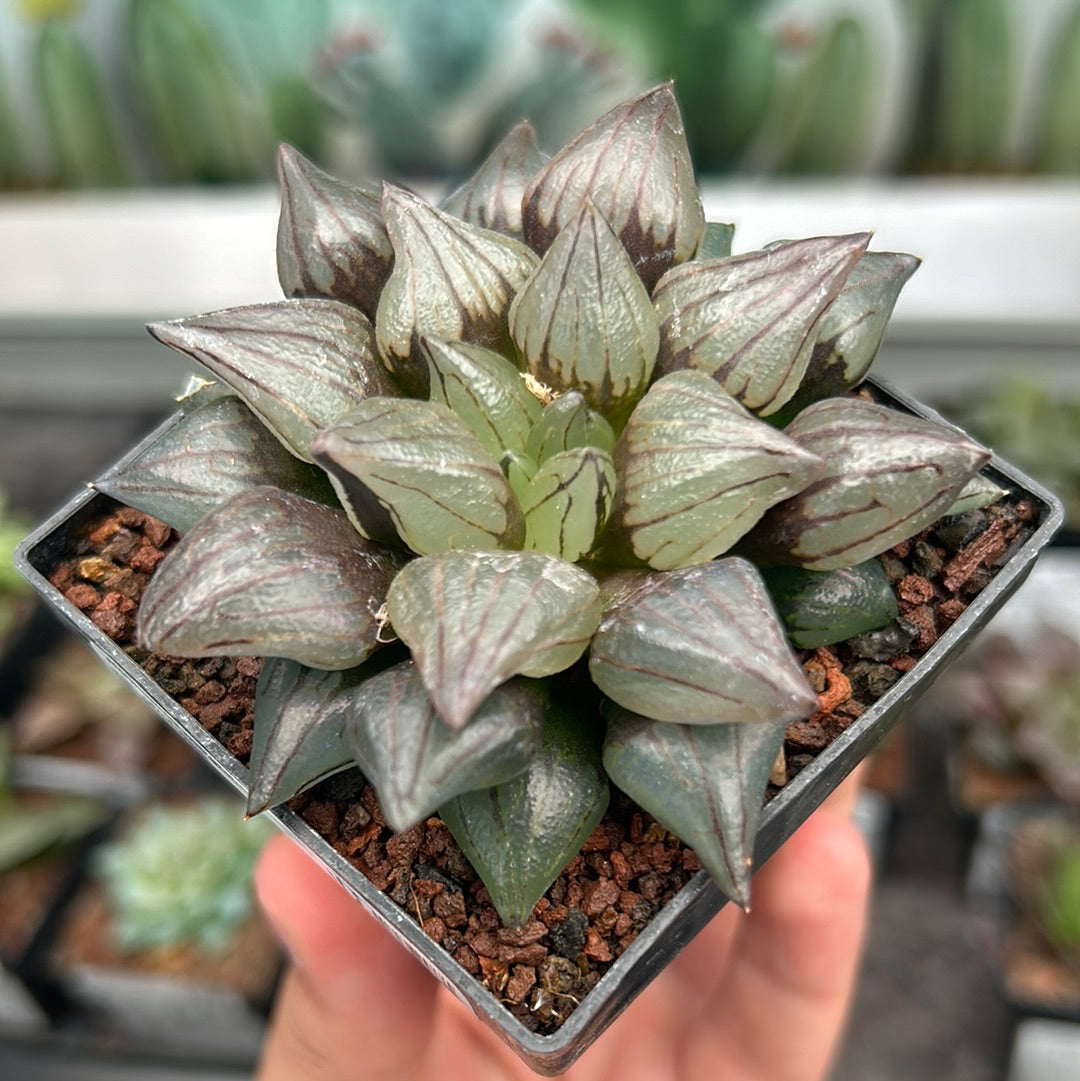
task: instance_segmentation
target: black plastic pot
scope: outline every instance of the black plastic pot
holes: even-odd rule
[[[423,930],[292,811],[281,806],[272,812],[279,826],[315,854],[370,912],[447,987],[468,1005],[535,1071],[550,1075],[566,1070],[718,911],[726,900],[704,871],[697,874],[651,922],[554,1035],[542,1036],[530,1032],[484,987],[426,935]],[[1037,556],[1062,524],[1063,508],[1053,495],[1007,464],[995,459],[985,473],[1001,486],[1028,499],[1035,509],[1035,532],[1011,552],[994,579],[910,671],[772,799],[764,811],[755,847],[755,864],[760,867],[875,745],[964,643],[981,628],[1023,581]],[[50,605],[87,639],[103,660],[143,693],[169,723],[203,753],[211,764],[241,792],[247,789],[247,770],[107,637],[47,582],[46,570],[68,547],[68,538],[88,516],[104,508],[103,498],[88,491],[76,498],[25,540],[17,556],[17,565]],[[939,416],[908,397],[874,381],[875,393],[887,404],[946,424]]]

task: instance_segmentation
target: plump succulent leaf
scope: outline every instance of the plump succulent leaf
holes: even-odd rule
[[[443,721],[460,729],[495,687],[515,675],[543,677],[565,669],[584,653],[600,619],[599,589],[590,574],[556,557],[530,552],[450,552],[411,561],[396,577],[387,598],[388,613],[395,632],[409,646],[429,695]]]
[[[877,354],[900,291],[921,264],[915,256],[900,253],[866,252],[857,262],[837,296],[825,311],[816,329],[816,341],[806,373],[796,394],[787,405],[786,415],[792,416],[813,401],[842,394],[862,381]]]
[[[369,400],[318,435],[312,443],[312,455],[330,473],[354,522],[366,536],[383,542],[399,540],[420,555],[452,549],[484,549],[520,546],[524,537],[524,523],[515,498],[500,467],[462,420],[446,407],[433,402],[388,398]]]
[[[991,505],[1008,494],[999,485],[978,473],[962,488],[954,501],[945,513],[946,517],[962,514]]]
[[[657,376],[688,367],[707,372],[752,411],[764,416],[777,411],[795,394],[806,372],[816,338],[816,325],[866,248],[870,234],[861,233],[846,236],[814,238],[784,243],[768,249],[722,259],[692,262],[667,272],[652,294],[660,322],[661,343],[656,368]]]
[[[361,311],[339,301],[318,298],[289,300],[229,309],[189,319],[150,324],[148,330],[159,340],[194,359],[237,393],[293,454],[310,463],[309,444],[315,433],[371,396],[392,396],[398,392],[375,354],[371,324]]]
[[[576,217],[587,199],[593,202],[620,239],[648,290],[670,266],[691,258],[698,249],[706,224],[695,182],[681,115],[670,83],[654,88],[612,109],[568,144],[544,166],[526,189],[523,204],[524,235],[533,250],[546,252],[562,229]]]
[[[288,657],[316,668],[345,669],[361,663],[377,647],[378,613],[391,581],[403,561],[389,549],[369,543],[356,532],[343,512],[275,488],[259,487],[233,497],[191,529],[158,568],[140,603],[138,628],[140,643],[156,652],[189,657],[249,654]]]
[[[701,372],[686,370],[672,373],[654,383],[631,416],[617,444],[614,461],[621,482],[601,557],[621,561],[633,558],[661,571],[707,561],[728,550],[772,505],[797,493],[825,470],[824,462],[749,412],[710,377]]]
[[[594,447],[578,447],[550,457],[537,469],[520,501],[525,520],[525,548],[555,555],[574,563],[592,550],[598,534],[605,524],[615,496],[616,472],[610,455]]]
[[[344,735],[354,692],[372,672],[367,665],[332,671],[311,668],[284,658],[265,659],[256,690],[254,732],[249,766],[250,775],[247,811],[249,817],[289,799],[313,783],[352,764],[352,756]]]
[[[394,268],[382,292],[376,316],[376,336],[381,357],[405,389],[414,396],[425,398],[428,392],[428,364],[417,348],[423,336],[466,341],[504,353],[508,348],[507,313],[515,293],[537,265],[537,256],[519,241],[467,223],[442,212],[400,188],[384,184],[383,216],[395,253]]]
[[[183,533],[192,528],[199,519],[233,495],[256,486],[267,485],[286,489],[320,502],[333,502],[333,495],[322,472],[289,454],[241,401],[230,394],[209,400],[198,408],[185,410],[177,422],[132,461],[114,467],[92,485],[96,490],[158,518]]]
[[[466,793],[440,807],[441,816],[468,859],[480,875],[503,922],[512,927],[524,923],[543,894],[578,851],[604,815],[610,794],[601,763],[599,742],[579,718],[554,708],[544,719],[542,744],[524,774],[490,789]]]
[[[969,480],[989,461],[990,453],[959,431],[864,400],[845,398],[824,400],[806,408],[784,431],[827,463],[826,473],[802,492],[770,510],[745,541],[761,562],[793,563],[815,571],[852,566],[881,553],[924,528],[947,511]]]
[[[504,357],[480,346],[427,337],[421,341],[421,348],[429,363],[430,400],[445,405],[464,421],[491,456],[498,461],[506,450],[522,452],[542,408],[540,401],[530,392],[516,366]]]
[[[763,577],[793,644],[801,648],[815,648],[835,643],[884,627],[898,616],[898,605],[891,585],[880,563],[874,558],[852,567],[822,572],[790,566],[778,566],[763,570]]]
[[[544,406],[529,435],[526,446],[526,454],[538,464],[557,454],[580,447],[594,447],[610,453],[615,449],[616,437],[609,423],[598,413],[589,408],[583,396],[578,391],[570,391],[556,397]]]
[[[729,257],[732,253],[732,246],[735,228],[734,224],[713,222],[708,222],[705,226],[703,237],[697,252],[694,257],[697,260],[708,260]]]
[[[762,579],[754,566],[739,557],[729,557],[683,569],[646,575],[637,588],[607,608],[591,646],[589,665],[594,683],[616,703],[657,721],[706,725],[736,722],[791,721],[809,716],[817,701],[790,647]]]
[[[511,304],[509,314],[510,333],[532,375],[555,391],[576,390],[583,394],[589,406],[609,418],[624,418],[649,381],[659,345],[659,333],[651,300],[620,242],[592,202],[587,200],[555,239],[533,274],[527,279]]]
[[[544,158],[538,146],[534,128],[527,119],[514,126],[498,144],[472,177],[443,201],[442,209],[472,224],[521,239],[523,238],[522,199],[528,183],[544,164]]]
[[[604,767],[611,780],[657,820],[691,847],[724,893],[743,908],[749,908],[753,845],[770,773],[784,740],[785,724],[778,722],[700,726],[660,722],[614,707],[608,710],[608,727],[603,752]]]
[[[322,171],[290,145],[279,148],[278,163],[281,203],[276,245],[278,278],[287,297],[329,297],[353,304],[374,321],[379,294],[393,264],[393,250],[381,217],[381,191],[374,186],[350,186]]]
[[[464,728],[452,729],[438,717],[413,661],[405,661],[366,681],[356,695],[347,728],[348,744],[359,766],[378,792],[380,807],[388,824],[397,832],[409,829],[437,810],[440,805],[463,793],[500,784],[524,771],[539,748],[547,697],[539,681],[516,679],[499,686],[483,701]]]

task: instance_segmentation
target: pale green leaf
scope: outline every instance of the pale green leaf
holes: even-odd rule
[[[492,457],[498,461],[506,450],[523,452],[530,432],[542,409],[541,403],[527,388],[520,372],[513,363],[502,356],[480,346],[428,337],[421,340],[421,349],[429,362],[430,400],[445,405],[465,423]]]
[[[484,549],[520,546],[524,537],[524,525],[517,502],[500,467],[461,420],[440,404],[412,399],[370,399],[317,436],[312,445],[313,456],[336,479],[339,492],[363,534],[386,543],[397,538],[415,552],[424,554],[455,549]]]
[[[949,516],[962,514],[991,505],[1005,496],[1007,492],[994,482],[978,474],[971,479],[960,491],[955,500],[944,514]]]
[[[462,727],[484,699],[498,686],[515,674],[542,677],[565,669],[584,653],[600,618],[599,590],[591,575],[556,557],[529,552],[449,552],[411,561],[395,579],[387,599],[389,616],[395,632],[409,646],[437,712],[451,727]]]
[[[695,259],[702,260],[725,258],[731,255],[735,226],[727,223],[707,222],[701,243],[695,255]]]
[[[352,765],[352,756],[345,739],[345,729],[355,689],[375,670],[365,664],[351,669],[328,671],[310,668],[291,660],[268,657],[264,662],[256,690],[254,732],[249,764],[250,774],[247,814],[251,816],[284,802],[321,779]]]
[[[413,662],[406,661],[368,680],[359,691],[347,727],[348,743],[357,762],[378,793],[380,807],[388,824],[396,831],[405,831],[435,812],[439,806],[463,793],[503,783],[526,769],[539,748],[547,694],[539,683],[516,678],[495,689],[462,729],[451,729],[437,715]]]
[[[599,744],[579,717],[553,709],[544,720],[542,744],[525,773],[491,789],[466,793],[440,807],[440,814],[467,858],[480,875],[503,922],[511,927],[525,923],[537,902],[601,821],[609,800],[609,790],[601,764]]]
[[[281,191],[281,204],[276,247],[278,275],[284,294],[290,297],[328,297],[351,303],[374,320],[379,294],[393,265],[393,250],[381,217],[381,193],[377,187],[348,185],[324,172],[292,147],[284,144],[278,152],[278,173]]]
[[[660,342],[656,319],[650,298],[620,242],[592,202],[587,200],[550,246],[540,264],[518,292],[509,309],[509,331],[533,377],[556,391],[579,390],[591,407],[610,419],[623,419],[648,384]]]
[[[826,472],[808,489],[771,509],[747,538],[747,550],[765,562],[794,563],[813,570],[828,570],[856,565],[911,537],[946,512],[971,478],[990,460],[990,453],[957,430],[858,398],[826,399],[806,408],[785,430],[787,434],[827,462]]]
[[[616,444],[616,437],[610,425],[600,414],[590,409],[582,395],[576,391],[570,391],[555,398],[544,406],[528,437],[526,452],[538,465],[554,455],[577,448],[592,446],[611,454]]]
[[[566,451],[549,458],[538,468],[521,500],[526,532],[525,548],[555,555],[574,563],[592,550],[598,533],[604,526],[615,496],[616,472],[610,456],[597,448],[583,447]]]
[[[626,549],[637,559],[662,570],[704,562],[728,550],[773,505],[803,489],[824,470],[824,463],[787,436],[755,417],[706,374],[685,369],[656,381],[632,414],[616,448],[615,459],[620,485],[603,556],[617,560]]]
[[[887,626],[898,614],[898,604],[892,587],[880,563],[874,558],[852,567],[823,572],[788,566],[765,568],[763,577],[792,642],[800,648],[815,648],[839,642]]]
[[[235,496],[200,521],[159,566],[139,605],[138,638],[147,649],[175,656],[259,655],[287,657],[316,668],[341,669],[356,666],[377,647],[378,614],[391,580],[403,562],[399,556],[360,537],[343,512],[275,488],[254,488]]]
[[[816,698],[790,646],[758,570],[743,558],[729,557],[680,570],[652,573],[634,590],[606,610],[592,643],[589,664],[594,683],[613,701],[633,712],[666,722],[709,725],[735,722],[792,721],[808,717],[816,707]]]
[[[474,175],[443,202],[442,209],[475,225],[519,238],[523,237],[522,200],[526,186],[543,164],[544,159],[537,144],[535,131],[527,119],[513,127],[492,151]]]

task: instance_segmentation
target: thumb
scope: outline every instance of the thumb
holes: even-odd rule
[[[335,1081],[353,1075],[361,1062],[366,1079],[404,1081],[418,1076],[424,1061],[433,1020],[436,985],[426,971],[399,946],[327,872],[294,843],[279,835],[267,845],[256,871],[255,889],[264,913],[293,962],[279,992],[258,1075],[258,1081]]]

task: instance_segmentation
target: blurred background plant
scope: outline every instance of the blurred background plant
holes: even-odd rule
[[[4,492],[0,489],[0,649],[18,623],[21,615],[29,609],[29,592],[26,582],[14,568],[14,555],[16,547],[28,530],[29,524],[22,516],[9,510],[7,498]]]
[[[151,804],[122,836],[94,850],[93,869],[105,888],[117,943],[124,951],[191,943],[211,953],[227,949],[236,930],[255,913],[252,877],[255,862],[273,827],[263,820],[246,820],[233,800],[206,796],[196,802],[177,806]]]
[[[993,447],[1000,456],[1018,465],[1054,492],[1063,500],[1066,510],[1066,527],[1072,532],[1080,532],[1080,398],[1050,387],[1030,377],[1017,376],[990,382],[972,389],[962,402],[945,403],[942,408],[948,416],[978,439]]]
[[[658,79],[675,78],[699,172],[798,175],[868,173],[1080,173],[1080,0],[703,0],[461,0],[229,0],[18,0],[0,11],[0,187],[102,187],[137,183],[248,182],[272,178],[275,144],[289,141],[326,168],[346,177],[385,172],[416,177],[466,173],[489,151],[495,136],[526,114],[534,121],[542,146],[557,147],[589,117]]]

